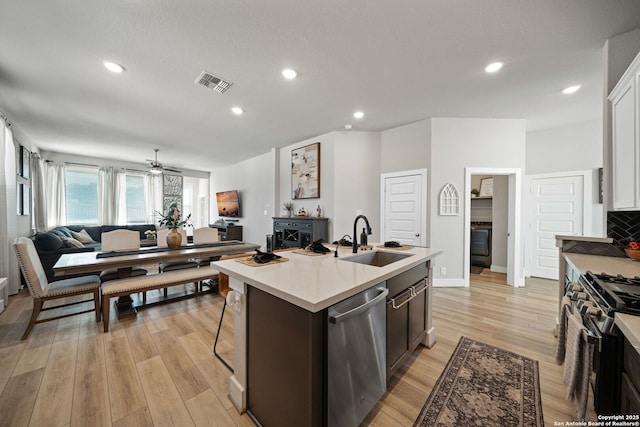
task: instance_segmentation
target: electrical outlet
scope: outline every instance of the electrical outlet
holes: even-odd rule
[[[357,209],[359,210],[356,210],[356,216],[358,215],[362,215],[363,211],[361,209]]]
[[[442,276],[446,275],[446,267],[441,267],[440,272],[440,273]]]

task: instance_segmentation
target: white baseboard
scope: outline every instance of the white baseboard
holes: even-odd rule
[[[495,265],[492,264],[490,268],[491,271],[493,272],[502,273],[506,274],[508,270],[507,271],[507,267],[503,266],[499,266]]]
[[[433,281],[433,286],[436,287],[465,287],[465,283],[463,279],[462,278],[454,279],[440,279],[434,278]]]

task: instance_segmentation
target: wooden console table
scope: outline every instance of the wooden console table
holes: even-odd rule
[[[226,224],[228,225],[213,224],[209,224],[209,227],[218,229],[219,240],[221,241],[234,240],[243,241],[243,225]]]

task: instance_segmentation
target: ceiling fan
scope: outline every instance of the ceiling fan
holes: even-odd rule
[[[153,174],[160,174],[164,171],[178,173],[182,173],[182,171],[176,169],[169,166],[164,166],[159,162],[157,158],[159,149],[155,148],[154,150],[155,154],[155,160],[146,159],[147,162],[149,162],[149,171]]]

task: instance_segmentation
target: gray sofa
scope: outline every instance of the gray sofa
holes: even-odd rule
[[[156,227],[153,223],[136,225],[118,226],[114,225],[90,226],[73,225],[56,227],[44,233],[39,233],[31,237],[34,243],[48,280],[53,281],[60,278],[54,278],[53,267],[62,255],[68,253],[101,251],[101,237],[102,233],[119,229],[125,229],[139,231],[141,240],[145,238],[145,231],[150,230],[156,231]],[[82,247],[71,247],[65,244],[63,238],[73,238],[71,231],[80,232],[84,229],[94,241],[94,243],[84,243]]]

